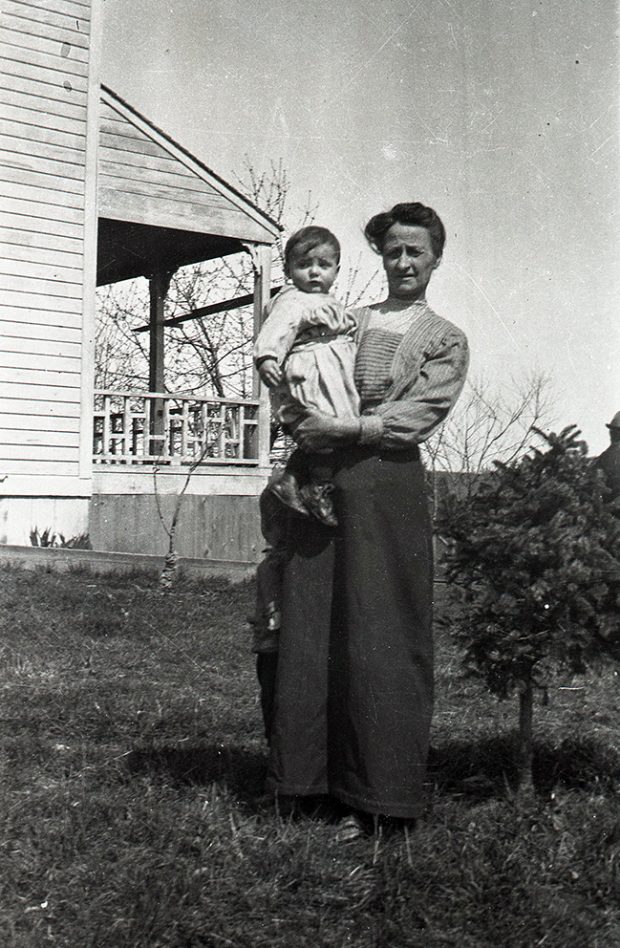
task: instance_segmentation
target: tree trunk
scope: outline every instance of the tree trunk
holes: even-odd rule
[[[178,567],[178,555],[174,547],[174,533],[170,538],[169,548],[165,557],[165,561],[160,576],[160,591],[165,592],[171,589],[177,577]]]
[[[519,742],[518,769],[519,789],[521,793],[532,794],[534,789],[533,778],[533,687],[531,681],[523,685],[519,698]]]

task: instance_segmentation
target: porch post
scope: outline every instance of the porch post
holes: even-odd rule
[[[254,247],[253,257],[254,263],[254,319],[253,334],[255,340],[261,327],[265,308],[270,299],[271,271],[271,263],[272,249],[270,245],[260,244]],[[268,388],[261,384],[258,374],[254,368],[253,381],[253,397],[259,399],[258,436],[258,458],[260,467],[268,467],[270,451],[270,401]]]
[[[164,271],[156,271],[149,279],[150,312],[149,329],[149,391],[159,393],[164,391],[164,371],[165,363],[164,340],[164,305],[171,279],[172,273]],[[161,399],[153,400],[150,429],[151,441],[150,452],[159,456],[164,453],[163,448],[164,428],[163,403]]]

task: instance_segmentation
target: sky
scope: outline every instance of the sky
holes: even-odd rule
[[[426,293],[432,307],[467,332],[472,352],[472,374],[506,396],[533,370],[550,376],[553,392],[553,428],[577,424],[595,454],[609,443],[605,425],[620,408],[620,335],[619,26],[616,0],[362,0],[112,0],[104,0],[104,38],[101,74],[104,82],[233,185],[248,159],[258,171],[282,160],[290,182],[289,215],[293,228],[309,197],[318,207],[317,222],[333,229],[343,244],[343,272],[354,266],[370,276],[381,262],[365,244],[361,231],[369,217],[401,201],[419,200],[436,208],[449,234],[444,257]]]

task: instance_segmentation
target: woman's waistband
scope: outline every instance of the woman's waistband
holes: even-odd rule
[[[374,458],[387,461],[393,463],[412,463],[421,462],[421,453],[418,445],[403,449],[397,449],[379,448],[378,446],[354,445],[334,453],[338,455],[338,459],[341,464],[348,463],[353,463]]]

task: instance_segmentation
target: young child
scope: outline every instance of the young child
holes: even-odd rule
[[[353,336],[355,322],[330,292],[339,268],[340,246],[336,237],[324,227],[311,226],[294,233],[285,246],[285,274],[291,282],[269,303],[266,321],[258,337],[253,354],[261,379],[271,390],[277,419],[285,430],[303,418],[306,407],[342,417],[359,415],[359,400],[353,378],[355,351]],[[260,499],[261,528],[267,544],[264,557],[257,569],[257,595],[255,612],[248,620],[253,632],[252,650],[256,653],[258,678],[274,673],[273,653],[277,653],[279,644],[282,573],[288,557],[286,544],[287,520],[283,504],[306,516],[310,513],[329,526],[337,526],[331,498],[333,467],[329,453],[309,454],[299,449],[293,453],[282,475],[274,474]],[[270,709],[263,706],[266,734],[270,732]]]
[[[294,233],[285,245],[285,274],[290,283],[282,289],[267,307],[266,320],[255,343],[254,358],[261,380],[274,392],[277,416],[284,430],[294,434],[294,426],[303,419],[308,408],[339,417],[358,417],[359,401],[353,378],[355,356],[354,319],[330,292],[339,269],[341,244],[327,228],[309,225]],[[269,487],[282,503],[306,516],[310,513],[329,526],[337,526],[331,498],[333,470],[329,452],[309,454],[297,449],[293,454],[282,476]]]

